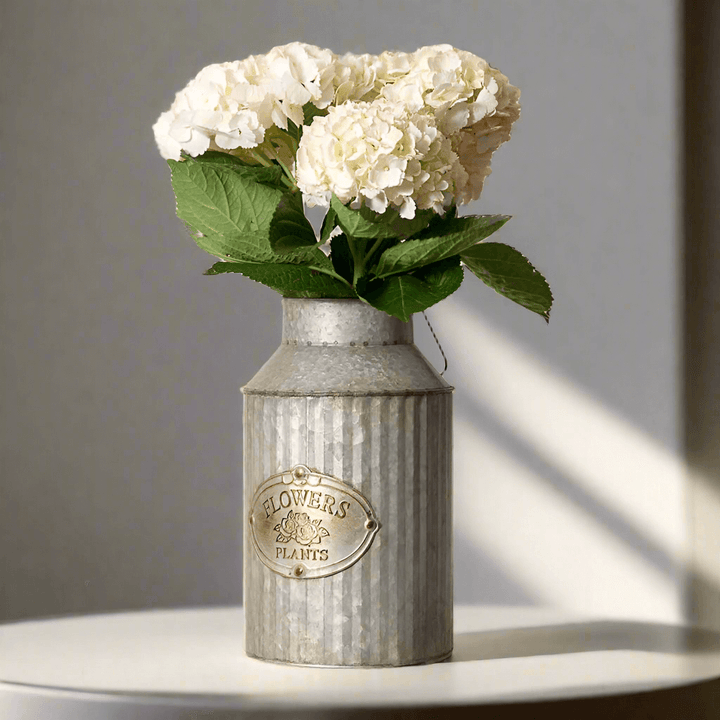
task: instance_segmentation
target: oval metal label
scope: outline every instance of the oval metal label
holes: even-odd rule
[[[269,568],[280,575],[297,579],[307,579],[329,576],[350,567],[368,550],[381,525],[365,497],[344,482],[303,465],[296,465],[290,470],[271,476],[260,485],[254,494],[249,517],[252,542],[260,560]]]

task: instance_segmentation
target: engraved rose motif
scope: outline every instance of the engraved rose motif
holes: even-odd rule
[[[316,542],[320,543],[318,527],[312,522],[310,520],[308,514],[296,514],[297,525],[296,536],[297,542],[303,545],[308,545]]]
[[[288,517],[284,518],[281,523],[281,530],[282,534],[290,538],[295,534],[297,527],[296,521],[293,517],[292,510]]]
[[[322,519],[311,520],[306,513],[296,513],[289,511],[288,515],[277,524],[274,529],[278,534],[275,541],[286,543],[293,540],[302,545],[319,544],[322,538],[329,535],[329,531],[321,525]]]

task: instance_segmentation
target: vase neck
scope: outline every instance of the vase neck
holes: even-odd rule
[[[360,300],[346,299],[321,299],[283,298],[283,333],[282,340],[283,344],[316,345],[367,346],[413,344],[412,320],[404,322],[372,307]]]

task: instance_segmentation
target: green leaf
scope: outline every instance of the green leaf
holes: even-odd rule
[[[287,134],[297,142],[298,144],[302,136],[302,126],[297,126],[292,120],[288,118],[287,123]]]
[[[341,281],[306,266],[287,264],[268,264],[220,262],[212,266],[205,274],[214,275],[225,273],[239,273],[257,282],[264,284],[281,293],[284,297],[325,298],[348,298],[357,297],[352,288]]]
[[[252,181],[278,187],[285,192],[288,187],[282,184],[284,174],[283,169],[276,165],[269,166],[255,165],[249,165],[237,157],[219,151],[208,151],[195,158],[189,158],[192,162],[210,167],[218,167],[230,170]]]
[[[479,278],[498,293],[534,312],[539,314],[548,321],[553,298],[549,285],[545,279],[520,252],[509,246],[498,243],[480,243],[464,251],[461,255],[462,262]]]
[[[453,203],[446,211],[444,215],[435,214],[428,225],[417,237],[433,237],[445,234],[453,227],[452,221],[457,218],[457,206]]]
[[[343,233],[334,237],[331,241],[331,251],[330,258],[335,272],[352,284],[354,272],[353,274],[354,261],[349,246],[347,238]]]
[[[301,248],[295,251],[284,254],[278,257],[281,263],[286,263],[304,265],[308,265],[329,271],[333,271],[333,265],[331,259],[316,245],[312,247]]]
[[[420,312],[439,302],[459,288],[463,279],[463,273],[459,257],[455,256],[441,261],[414,273],[395,276],[382,280],[371,281],[366,287],[360,289],[360,296],[373,306],[404,321],[408,320],[413,313]]]
[[[437,225],[433,229],[441,234],[431,234],[431,230],[418,237],[412,238],[390,248],[383,253],[374,271],[377,277],[385,277],[399,273],[404,273],[461,253],[493,233],[505,224],[510,217],[505,215],[488,215],[486,216],[468,216],[443,221],[439,229]]]
[[[281,258],[271,250],[267,236],[262,233],[235,235],[231,236],[229,240],[222,236],[207,235],[195,230],[188,222],[182,222],[199,248],[223,260],[231,259],[240,261],[259,262],[271,262],[275,261],[288,262],[286,258]]]
[[[269,239],[270,245],[274,252],[282,254],[290,252],[306,246],[316,246],[318,242],[313,228],[304,214],[301,192],[289,192],[282,196],[271,221],[269,231]]]
[[[169,161],[177,202],[177,214],[190,229],[194,239],[200,248],[222,259],[260,263],[279,262],[283,263],[325,265],[331,268],[331,263],[317,247],[289,251],[281,255],[272,249],[269,236],[277,208],[287,191],[260,183],[256,179],[270,179],[280,168],[259,168],[238,164],[227,154],[218,153],[206,154],[198,160],[189,158],[182,162]],[[278,228],[288,230],[290,224],[281,224]]]
[[[325,116],[329,113],[327,108],[321,109],[316,106],[311,102],[307,102],[303,107],[303,117],[304,115],[303,123],[306,127],[311,124],[314,117],[321,116]]]
[[[413,219],[403,219],[395,209],[389,209],[383,214],[376,213],[366,206],[362,206],[359,210],[354,210],[343,204],[334,194],[331,199],[330,207],[337,214],[337,222],[345,233],[354,238],[407,238],[423,230],[430,222],[435,213],[431,210],[423,210],[417,211]]]
[[[223,238],[229,244],[233,236],[264,234],[268,232],[271,221],[283,193],[280,189],[257,182],[247,175],[220,163],[213,165],[189,159],[180,162],[169,160],[172,173],[172,183],[176,195],[178,217],[200,233]]]
[[[241,260],[254,262],[263,261],[271,262],[276,254],[270,252],[267,239],[261,235],[234,236],[229,243],[225,238],[210,235],[206,236],[196,233],[192,236],[199,248],[221,259]]]
[[[270,248],[267,236],[239,236],[232,239],[232,243],[226,243],[224,238],[219,238],[215,236],[205,236],[194,234],[193,238],[199,247],[212,255],[226,261],[235,262],[270,263],[309,265],[333,270],[332,261],[316,246],[302,248],[281,254],[273,252]]]
[[[337,215],[331,207],[327,212],[323,220],[320,238],[323,243],[327,241],[332,231],[337,225]]]

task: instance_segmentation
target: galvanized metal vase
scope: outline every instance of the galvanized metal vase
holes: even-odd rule
[[[452,651],[452,538],[451,505],[452,442],[452,390],[414,346],[412,320],[406,324],[357,300],[283,299],[283,344],[244,389],[244,484],[245,514],[244,590],[246,652],[251,656],[270,661],[323,666],[395,666],[435,662],[448,658]]]

